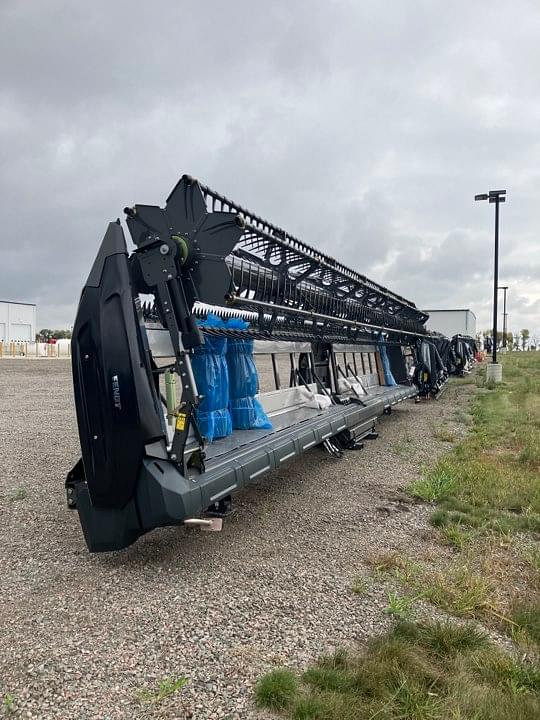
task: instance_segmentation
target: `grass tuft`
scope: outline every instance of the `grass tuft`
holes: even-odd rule
[[[281,710],[291,707],[297,695],[299,684],[297,678],[291,670],[285,669],[276,669],[264,676],[257,684],[255,688],[255,696],[256,702],[259,707],[264,707],[274,710]]]
[[[517,662],[508,654],[488,646],[472,654],[465,660],[465,666],[469,672],[482,681],[496,687],[505,686],[514,694],[530,691],[540,694],[540,667],[531,663]]]
[[[357,576],[354,580],[353,584],[351,588],[353,593],[360,595],[366,594],[369,588],[368,582],[366,578],[361,576]]]
[[[328,717],[327,704],[321,698],[310,696],[301,696],[294,701],[291,713],[291,717],[294,720],[323,720]]]
[[[302,677],[302,681],[307,684],[322,691],[339,692],[349,692],[354,686],[354,677],[343,668],[331,668],[318,666],[314,666],[306,671]]]
[[[139,699],[146,702],[153,702],[157,703],[161,702],[175,693],[186,685],[188,681],[186,677],[180,677],[178,678],[166,678],[160,682],[156,691],[152,691],[148,689],[141,690],[138,694]]]
[[[433,438],[440,440],[441,442],[454,443],[457,439],[456,435],[447,425],[443,424],[434,429],[433,434]]]
[[[418,642],[424,647],[441,657],[452,657],[458,654],[480,649],[488,646],[488,637],[484,631],[475,626],[467,625],[458,625],[447,622],[436,622],[419,626]]]
[[[403,620],[407,619],[411,616],[415,598],[407,596],[400,596],[395,592],[389,592],[387,596],[388,604],[385,609],[386,613],[392,616]]]
[[[367,564],[371,566],[376,573],[389,573],[394,571],[402,566],[402,560],[400,555],[396,552],[385,552],[370,556],[366,558]]]
[[[457,550],[462,550],[471,540],[473,536],[472,532],[463,529],[457,524],[450,524],[442,528],[441,533],[444,542]]]
[[[393,698],[394,712],[394,717],[399,718],[413,718],[416,720],[440,720],[443,700],[438,695],[438,694],[427,688],[422,684],[408,680],[406,674],[403,674],[401,683],[398,687],[397,691]]]
[[[448,512],[442,509],[440,509],[433,512],[430,518],[430,522],[434,527],[442,528],[448,525],[449,521]]]
[[[15,713],[15,703],[13,695],[10,693],[6,693],[3,698],[3,702],[4,710],[7,717]]]
[[[423,578],[424,590],[423,596],[437,606],[459,617],[482,618],[485,614],[485,609],[489,606],[493,593],[493,581],[483,576],[472,573],[470,567],[465,565],[449,572],[439,571]]]
[[[412,483],[408,489],[413,496],[418,498],[427,502],[434,502],[439,501],[453,494],[457,487],[457,480],[451,468],[438,465],[432,470],[423,473],[422,477]]]
[[[511,614],[511,619],[522,632],[523,630],[533,642],[540,646],[540,598],[537,597],[527,602],[516,603],[513,608]]]

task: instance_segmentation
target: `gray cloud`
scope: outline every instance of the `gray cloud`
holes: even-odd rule
[[[244,0],[229,3],[162,0],[153,3],[113,2],[71,3],[66,0],[5,0],[0,6],[0,193],[2,212],[0,295],[39,303],[39,325],[71,325],[79,292],[107,223],[133,202],[161,203],[180,174],[186,171],[425,307],[469,306],[478,314],[480,328],[490,324],[493,207],[471,201],[475,193],[501,186],[509,189],[509,201],[502,211],[501,280],[509,285],[510,326],[540,332],[539,220],[536,208],[540,169],[540,8],[534,0],[442,4],[419,0],[389,5],[380,2],[281,0],[260,7]]]

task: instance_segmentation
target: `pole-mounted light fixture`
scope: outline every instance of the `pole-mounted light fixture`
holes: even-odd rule
[[[499,204],[505,202],[506,190],[494,190],[484,193],[475,195],[475,201],[480,201],[489,200],[490,203],[495,203],[495,238],[494,261],[493,321],[493,334],[492,361],[495,365],[497,361],[497,314],[498,292],[498,273],[499,251]]]

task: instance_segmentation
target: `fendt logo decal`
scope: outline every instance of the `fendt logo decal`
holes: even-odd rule
[[[118,410],[122,409],[120,392],[119,381],[117,374],[112,376],[112,381],[113,399],[114,405]]]

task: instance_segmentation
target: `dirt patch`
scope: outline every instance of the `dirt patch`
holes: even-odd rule
[[[219,535],[171,528],[154,531],[123,552],[96,556],[87,553],[77,516],[66,509],[63,479],[79,455],[69,361],[0,360],[1,423],[0,428],[0,544],[2,615],[0,646],[2,693],[12,696],[16,713],[29,718],[95,719],[182,718],[263,718],[252,705],[252,684],[268,668],[284,663],[301,669],[323,652],[370,636],[390,625],[384,588],[372,585],[362,595],[353,591],[355,579],[367,572],[365,558],[377,551],[429,553],[434,541],[425,533],[429,507],[412,502],[401,490],[449,446],[432,436],[442,420],[458,434],[457,410],[466,410],[472,387],[465,385],[452,387],[437,401],[403,403],[379,424],[380,437],[338,461],[317,448],[235,498],[236,514]],[[156,690],[164,679],[188,678],[186,685],[159,703],[141,700],[143,689]]]

